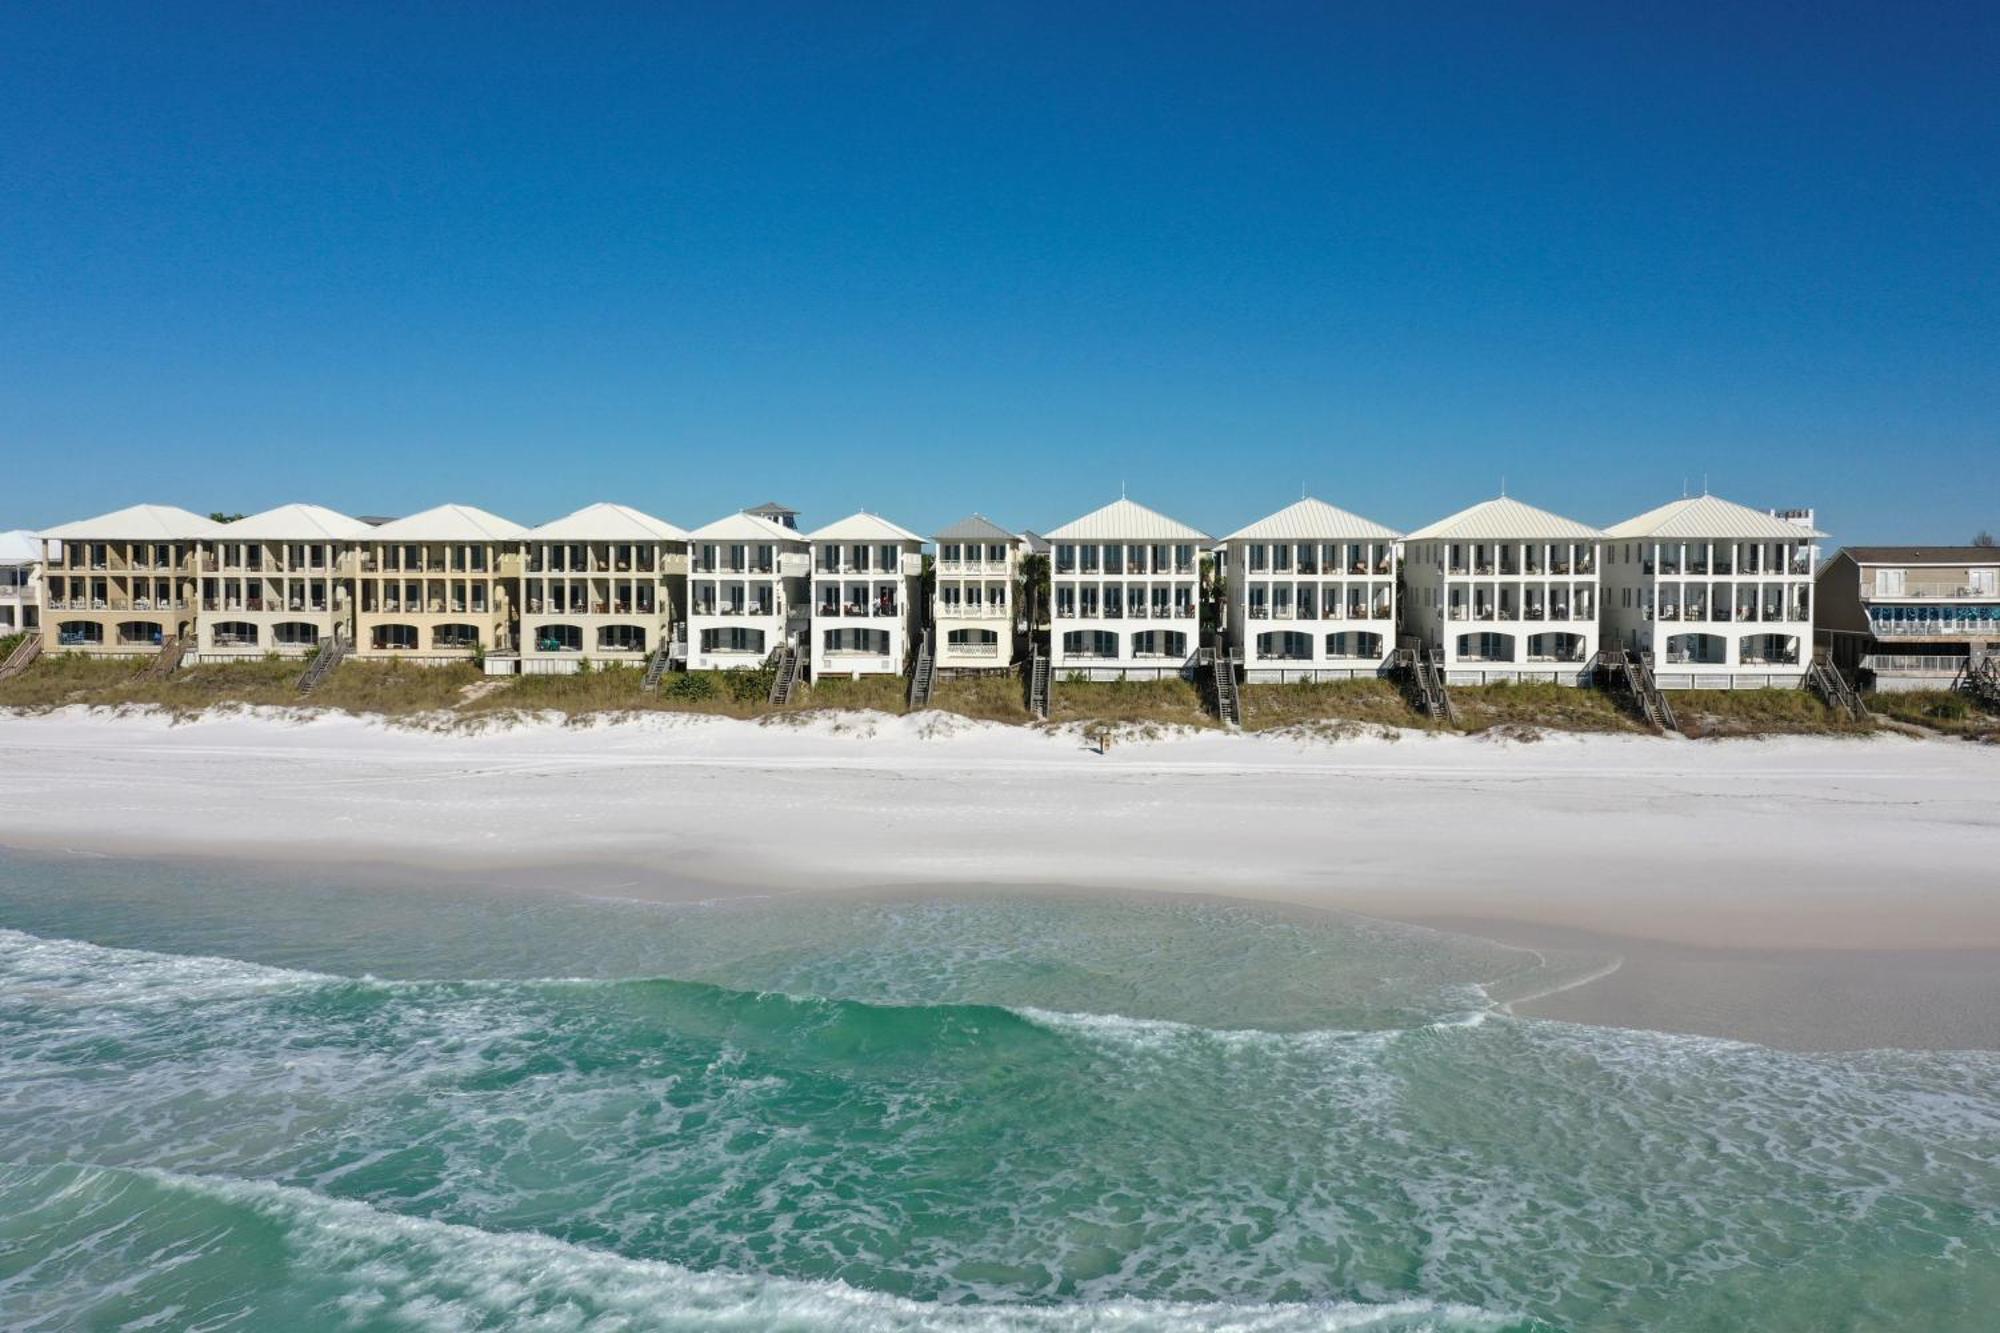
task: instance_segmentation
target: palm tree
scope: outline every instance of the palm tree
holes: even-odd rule
[[[1019,565],[1019,584],[1016,603],[1025,609],[1027,629],[1031,637],[1040,629],[1044,622],[1045,609],[1050,601],[1051,573],[1049,558],[1045,553],[1029,552],[1023,555]]]

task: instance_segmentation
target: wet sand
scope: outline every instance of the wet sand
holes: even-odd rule
[[[1530,993],[1507,1004],[1517,1014],[1590,1024],[1724,1037],[1793,1050],[1938,1049],[2000,1049],[2000,949],[1721,948],[1607,934],[1557,925],[1455,916],[1398,915],[1396,919],[1449,932],[1474,935],[1542,953],[1569,983],[1547,994]]]

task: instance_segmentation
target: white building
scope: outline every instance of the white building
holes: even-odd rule
[[[1224,538],[1223,574],[1227,582],[1229,644],[1242,653],[1246,680],[1256,682],[1334,679],[1379,675],[1396,643],[1396,531],[1316,499],[1305,498]]]
[[[1653,653],[1655,677],[1662,688],[1798,686],[1813,645],[1812,608],[1816,532],[1809,511],[1782,517],[1708,495],[1675,501],[1611,527],[1605,556],[1605,644]]]
[[[1058,677],[1076,674],[1096,680],[1174,676],[1186,671],[1199,644],[1200,551],[1213,541],[1205,533],[1123,498],[1047,533],[1052,549],[1052,667]]]
[[[809,628],[808,578],[811,562],[806,539],[792,526],[743,511],[694,530],[690,535],[690,570],[688,584],[688,666],[691,671],[759,667],[781,643],[797,643]]]
[[[71,652],[118,657],[152,655],[170,641],[194,634],[200,559],[207,545],[224,531],[223,526],[206,517],[171,506],[141,504],[39,533],[44,546],[44,651],[50,655]]]
[[[43,566],[42,545],[33,533],[25,530],[0,532],[0,638],[22,631],[39,630]]]
[[[669,642],[686,602],[689,533],[670,523],[620,504],[598,503],[529,530],[524,542],[520,614],[520,670],[527,674],[568,674],[586,663],[642,666],[656,649]]]
[[[1602,531],[1503,496],[1479,504],[1408,534],[1404,540],[1404,631],[1428,650],[1442,650],[1448,684],[1471,685],[1518,680],[1581,684],[1597,650]]]
[[[356,567],[356,654],[361,657],[393,657],[434,664],[469,660],[488,652],[507,654],[514,649],[514,596],[521,568],[520,544],[527,534],[522,526],[472,506],[447,504],[373,527],[363,539]]]
[[[1027,548],[1026,540],[975,513],[933,535],[936,551],[933,599],[934,667],[939,670],[1002,670],[1013,666],[1017,620],[1015,599],[1021,559]]]
[[[923,538],[877,515],[858,513],[809,533],[812,558],[811,678],[903,673],[918,612]]]
[[[215,539],[205,544],[200,560],[200,607],[195,661],[249,660],[269,654],[300,656],[315,651],[320,640],[336,634],[353,635],[349,588],[360,543],[376,530],[359,520],[313,504],[288,504],[222,525]]]

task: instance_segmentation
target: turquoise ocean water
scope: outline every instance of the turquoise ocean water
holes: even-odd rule
[[[668,904],[592,895],[351,884],[135,862],[0,857],[0,1326],[12,1329],[1554,1329],[1992,1329],[2000,1307],[2000,1057],[1985,1052],[1794,1055],[1731,1042],[1508,1018],[1490,998],[1558,981],[1531,956],[1487,943],[1334,915],[1186,899],[966,891],[833,901],[785,895]]]

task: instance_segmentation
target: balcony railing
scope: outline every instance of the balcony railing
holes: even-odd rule
[[[1948,599],[1973,599],[1992,600],[2000,596],[2000,590],[1991,585],[1980,588],[1952,581],[1909,580],[1899,589],[1891,589],[1878,582],[1873,594],[1864,594],[1874,600]]]

